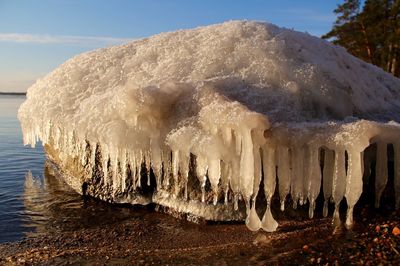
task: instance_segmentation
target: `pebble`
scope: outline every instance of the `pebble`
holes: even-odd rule
[[[392,233],[392,234],[396,236],[400,235],[400,230],[397,226],[393,228]]]
[[[253,243],[255,245],[265,245],[270,243],[271,242],[270,238],[269,240],[265,234],[258,234],[254,240]]]

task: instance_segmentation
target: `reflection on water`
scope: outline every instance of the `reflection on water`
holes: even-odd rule
[[[17,112],[20,105],[25,99],[25,96],[5,95],[0,95],[0,117],[16,117]]]
[[[35,229],[25,234],[32,236],[44,234],[53,233],[60,231],[69,231],[112,223],[137,216],[145,210],[135,210],[132,208],[111,205],[91,198],[84,198],[72,190],[61,180],[52,174],[51,168],[47,163],[43,178],[34,177],[29,171],[25,177],[23,199],[25,210],[25,214],[28,219],[24,221],[24,227]]]
[[[44,160],[43,149],[39,146],[35,149],[24,147],[22,143],[22,136],[19,122],[16,115],[19,105],[24,101],[25,97],[19,96],[0,96],[0,243],[4,242],[17,240],[23,237],[25,232],[31,231],[34,229],[23,225],[31,219],[26,216],[23,199],[25,175],[29,169],[36,176],[43,176],[43,168]]]

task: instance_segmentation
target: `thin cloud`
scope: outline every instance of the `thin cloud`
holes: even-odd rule
[[[18,43],[37,44],[58,44],[69,45],[92,46],[96,46],[94,47],[113,45],[118,44],[125,43],[133,39],[122,38],[104,37],[82,36],[51,35],[30,34],[18,33],[0,33],[0,42]]]
[[[35,83],[36,79],[25,79],[21,78],[20,80],[4,80],[0,79],[0,93],[1,91],[4,92],[26,92],[27,88],[28,88]]]

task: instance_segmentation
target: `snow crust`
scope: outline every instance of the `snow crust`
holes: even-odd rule
[[[233,204],[235,210],[242,199],[247,207],[246,225],[252,230],[275,231],[278,225],[271,213],[271,199],[277,188],[283,211],[289,194],[295,206],[309,203],[309,217],[313,216],[316,199],[322,187],[325,200],[324,215],[328,215],[328,204],[331,200],[335,204],[334,221],[340,222],[338,206],[345,197],[348,207],[346,225],[352,226],[352,211],[362,192],[364,165],[363,151],[372,143],[377,143],[376,205],[387,182],[387,144],[394,144],[396,202],[400,203],[400,80],[383,71],[348,54],[344,49],[312,36],[260,22],[244,21],[232,21],[226,23],[162,34],[123,45],[97,50],[79,55],[69,60],[28,89],[27,99],[21,106],[18,114],[24,134],[24,143],[34,146],[37,141],[51,145],[62,154],[79,158],[85,163],[95,165],[96,146],[100,147],[104,182],[115,190],[124,191],[127,179],[132,178],[136,187],[140,187],[140,169],[143,164],[156,175],[157,190],[170,192],[170,197],[187,200],[189,171],[193,166],[203,192],[197,201],[206,204],[205,193],[206,182],[210,183],[214,198],[210,204]],[[256,200],[260,186],[265,191],[265,211],[261,220],[256,211]]]

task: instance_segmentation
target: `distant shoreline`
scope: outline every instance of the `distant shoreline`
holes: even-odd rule
[[[19,96],[26,96],[26,92],[0,92],[0,95],[4,95]]]

